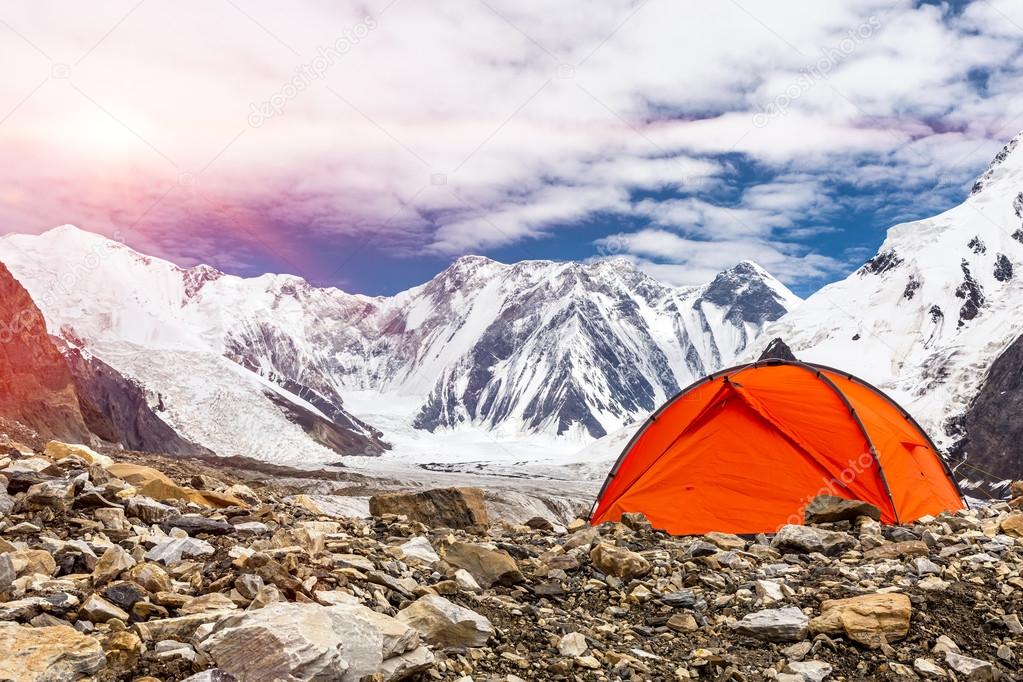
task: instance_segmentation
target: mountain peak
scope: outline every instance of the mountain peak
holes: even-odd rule
[[[995,156],[985,171],[976,181],[971,191],[971,196],[979,193],[1002,177],[1012,176],[1014,180],[1018,181],[1019,175],[1023,173],[1023,148],[1020,143],[1023,139],[1023,131],[1006,144]]]

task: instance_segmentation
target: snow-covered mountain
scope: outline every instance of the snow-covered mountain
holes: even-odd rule
[[[995,415],[989,403],[981,418],[972,413],[993,365],[1023,333],[1023,133],[1006,146],[977,181],[970,196],[962,204],[935,217],[892,227],[877,254],[854,274],[813,294],[800,306],[769,327],[750,358],[772,339],[780,336],[800,358],[844,368],[888,390],[916,416],[942,446],[951,448],[967,459],[960,471],[971,479],[1023,477],[1023,462],[1018,445],[1022,432],[1016,415]],[[1017,359],[1012,368],[998,373],[1002,380],[1019,385],[1020,364]]]
[[[644,274],[623,258],[587,263],[528,261],[508,266],[476,255],[460,258],[431,281],[391,297],[370,297],[314,286],[293,275],[236,278],[204,265],[186,269],[76,228],[66,225],[37,236],[11,235],[0,238],[0,258],[23,280],[53,328],[143,387],[161,416],[187,439],[225,455],[249,455],[268,459],[329,461],[339,454],[378,454],[387,437],[346,409],[343,396],[373,394],[380,404],[407,406],[407,426],[433,432],[469,428],[509,434],[533,433],[589,439],[619,428],[648,412],[687,383],[745,354],[764,326],[795,306],[800,300],[758,266],[744,261],[701,287],[671,287]]]

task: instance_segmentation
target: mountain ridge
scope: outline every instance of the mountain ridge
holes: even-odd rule
[[[269,274],[245,279],[204,265],[183,268],[72,226],[61,226],[36,236],[10,235],[0,238],[0,257],[22,272],[46,304],[42,307],[54,325],[82,338],[90,352],[144,386],[153,400],[158,393],[167,404],[166,416],[186,439],[230,455],[260,444],[230,424],[254,424],[243,395],[256,389],[270,403],[257,410],[287,433],[276,449],[302,448],[291,426],[330,423],[365,440],[356,454],[379,454],[385,447],[381,432],[344,408],[344,395],[353,391],[377,391],[383,399],[411,399],[420,403],[408,425],[434,432],[468,427],[512,433],[544,433],[588,440],[639,418],[682,385],[743,353],[765,324],[800,301],[758,265],[743,261],[703,286],[674,287],[658,281],[622,257],[587,262],[542,260],[503,264],[483,256],[463,256],[428,281],[390,297],[372,297],[314,285],[297,276]],[[219,391],[173,374],[174,362],[208,378],[207,383],[233,387]],[[315,415],[280,417],[281,401]],[[74,273],[70,281],[55,287],[63,272]],[[53,253],[71,254],[53,263]]]

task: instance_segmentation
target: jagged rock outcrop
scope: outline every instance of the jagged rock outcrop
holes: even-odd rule
[[[1006,482],[1014,479],[1023,469],[1023,423],[1018,416],[1023,413],[1023,335],[1014,341],[998,356],[987,372],[979,392],[964,413],[954,421],[953,430],[961,436],[952,449],[953,458],[962,464],[959,471],[967,477],[981,479],[988,489],[994,488],[1004,494]]]
[[[49,337],[43,315],[23,286],[15,279],[6,266],[0,263],[0,415],[20,422],[42,434],[68,440],[86,442],[93,438],[83,415],[82,405],[66,362]],[[87,414],[92,406],[86,403]]]
[[[775,360],[796,361],[796,357],[786,343],[780,338],[775,338],[770,341],[764,350],[760,355],[758,359],[760,361],[775,359]]]
[[[76,392],[100,414],[88,413],[84,417],[91,430],[105,440],[119,443],[132,450],[191,456],[212,454],[209,450],[186,440],[162,420],[150,406],[141,385],[126,378],[100,359],[58,337],[54,343],[61,350],[72,376]]]

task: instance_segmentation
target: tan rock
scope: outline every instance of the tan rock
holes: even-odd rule
[[[909,597],[900,593],[889,593],[885,594],[872,594],[837,600],[827,600],[822,603],[822,614],[810,621],[810,628],[812,633],[837,634],[843,633],[849,638],[870,648],[879,648],[882,643],[882,637],[889,642],[904,638],[909,631],[912,608]]]
[[[143,650],[142,640],[133,632],[126,630],[121,630],[111,634],[105,638],[102,645],[107,657],[107,663],[112,668],[119,671],[129,671],[136,668]]]
[[[603,573],[627,580],[645,575],[650,571],[650,564],[640,555],[624,548],[602,542],[596,545],[590,552],[590,560]]]
[[[94,593],[87,598],[80,608],[80,614],[94,623],[105,623],[111,620],[116,619],[126,622],[130,619],[128,613],[112,603]]]
[[[740,551],[745,549],[747,543],[744,539],[734,534],[717,532],[710,532],[705,535],[704,539],[723,550],[730,551]]]
[[[1001,531],[1005,534],[1014,537],[1023,538],[1023,512],[1017,511],[1009,514],[1000,524]]]
[[[70,456],[76,456],[83,460],[89,464],[95,464],[107,468],[115,462],[107,456],[97,452],[85,445],[79,444],[70,444],[52,440],[46,444],[43,454],[55,460],[60,460]]]
[[[102,647],[98,641],[67,626],[31,627],[8,623],[0,623],[0,641],[3,645],[0,649],[0,679],[12,682],[47,682],[61,680],[74,680],[94,673],[104,666],[106,660]]]
[[[52,576],[56,571],[56,562],[49,552],[39,549],[28,549],[9,552],[7,555],[10,560],[15,572],[18,577],[36,574],[42,574]]]
[[[495,630],[487,618],[469,609],[453,603],[439,595],[425,595],[406,608],[398,612],[396,618],[415,629],[429,643],[440,646],[473,647],[484,646]]]
[[[172,587],[171,579],[169,575],[162,567],[155,563],[149,562],[145,562],[136,565],[128,569],[127,573],[124,577],[137,583],[151,593],[166,592],[170,592]]]
[[[107,471],[112,475],[125,480],[137,489],[137,493],[162,502],[173,500],[189,501],[207,508],[219,508],[231,506],[245,507],[247,503],[232,495],[211,491],[199,491],[179,485],[163,473],[153,468],[130,463],[118,462],[108,467]]]
[[[117,578],[120,574],[136,565],[135,559],[124,549],[118,545],[113,545],[102,554],[97,562],[92,574],[94,584],[104,584]]]
[[[506,552],[494,550],[478,545],[470,543],[456,542],[449,546],[444,553],[444,559],[448,564],[457,569],[464,569],[472,576],[481,587],[488,588],[494,584],[512,585],[523,582],[524,578],[515,560]]]

